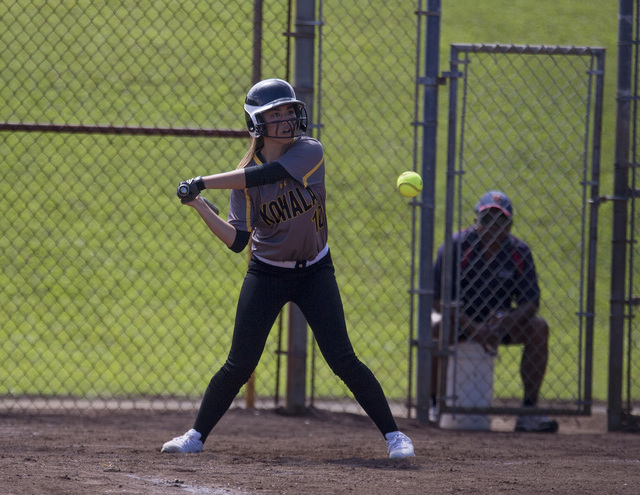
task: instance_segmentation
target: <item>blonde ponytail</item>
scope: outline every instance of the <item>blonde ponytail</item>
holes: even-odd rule
[[[261,135],[257,138],[251,138],[250,144],[248,149],[245,155],[239,163],[236,169],[246,168],[253,158],[257,151],[263,148],[264,143],[264,139]]]

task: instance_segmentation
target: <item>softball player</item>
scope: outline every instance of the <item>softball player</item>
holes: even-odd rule
[[[234,252],[242,252],[251,237],[251,260],[240,292],[231,347],[227,360],[208,385],[192,429],[164,444],[161,452],[200,453],[209,434],[228,409],[242,386],[247,382],[258,363],[270,331],[280,311],[287,302],[293,302],[301,309],[329,366],[344,382],[384,436],[390,459],[414,456],[412,441],[398,429],[381,386],[370,370],[357,358],[347,333],[342,303],[327,242],[327,227],[324,152],[320,142],[304,135],[307,125],[307,111],[289,83],[279,79],[266,79],[254,85],[247,94],[244,107],[248,129],[252,138],[248,152],[234,171],[197,178],[180,183],[178,194],[182,202],[196,209],[213,233]],[[209,208],[198,193],[205,189],[231,189],[228,221],[224,221]]]

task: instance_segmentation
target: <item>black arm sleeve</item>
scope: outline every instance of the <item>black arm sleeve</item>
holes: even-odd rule
[[[241,252],[246,246],[248,244],[250,237],[250,232],[236,229],[236,235],[233,244],[228,248],[237,253]]]
[[[276,161],[245,168],[245,180],[247,188],[267,184],[271,184],[283,179],[290,177],[290,176],[286,169]]]

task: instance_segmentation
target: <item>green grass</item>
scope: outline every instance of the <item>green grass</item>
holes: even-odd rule
[[[91,396],[168,395],[199,397],[211,375],[224,360],[230,343],[236,300],[247,257],[232,254],[210,235],[194,213],[178,204],[174,194],[176,181],[200,174],[233,169],[246,147],[245,141],[222,139],[1,133],[0,138],[0,286],[0,362],[0,393]],[[72,5],[16,0],[0,4],[0,103],[0,121],[243,128],[241,104],[251,78],[251,3],[189,1],[172,3],[83,1]],[[370,2],[324,2],[322,136],[326,151],[330,240],[351,333],[358,355],[373,368],[389,395],[398,399],[406,394],[411,244],[411,210],[394,189],[397,174],[412,168],[415,2],[390,1],[372,10]],[[448,70],[449,42],[486,42],[606,46],[608,50],[601,192],[611,191],[615,109],[616,6],[608,2],[539,1],[534,8],[526,1],[464,2],[442,2],[441,70]],[[605,224],[600,229],[594,394],[599,400],[606,397],[609,237]],[[572,316],[572,307],[554,307],[558,293],[570,300],[575,290],[570,281],[542,274],[546,316],[557,324],[552,338],[572,351],[552,356],[549,372],[574,370],[575,344],[567,340],[566,318]],[[266,2],[263,77],[285,77],[284,6]],[[436,242],[442,239],[446,126],[446,91],[441,92],[438,162]],[[275,388],[275,330],[257,372],[259,395],[270,395]],[[323,363],[318,370],[316,395],[343,395],[344,388]],[[548,270],[572,256],[569,243],[558,252],[536,262]],[[573,383],[543,390],[552,398],[571,396]],[[541,229],[559,228],[541,212],[532,211],[529,222],[542,218]],[[227,193],[207,193],[226,215]],[[516,363],[505,358],[504,378],[512,375]],[[517,380],[504,393],[519,395]]]

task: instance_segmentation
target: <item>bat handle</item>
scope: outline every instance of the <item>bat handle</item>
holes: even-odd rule
[[[204,201],[215,214],[217,215],[219,214],[219,210],[217,206],[205,198],[202,198]]]
[[[188,196],[190,190],[188,185],[180,185],[178,189],[178,194],[180,197],[184,197]]]

